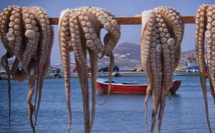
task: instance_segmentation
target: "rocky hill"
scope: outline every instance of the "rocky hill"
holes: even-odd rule
[[[130,69],[139,68],[141,67],[141,60],[140,53],[141,53],[140,49],[140,45],[132,43],[126,42],[119,45],[115,48],[113,52],[115,59],[115,64],[119,66],[120,68],[120,70],[126,70]],[[186,51],[181,53],[181,60],[179,65],[184,67],[186,59],[189,57],[196,57],[195,49],[190,51]],[[105,66],[109,64],[109,58],[106,57],[100,60],[99,61],[98,67],[100,68]]]
[[[140,45],[132,43],[131,43],[126,42],[119,45],[115,48],[113,52],[115,59],[115,64],[119,66],[121,70],[124,69],[124,70],[128,70],[130,68],[136,68],[140,67],[140,49]],[[98,68],[105,66],[109,64],[109,58],[106,57],[100,60],[99,60]]]

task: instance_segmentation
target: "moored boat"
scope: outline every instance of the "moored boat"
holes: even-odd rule
[[[110,93],[125,94],[139,94],[144,93],[142,94],[146,93],[147,88],[147,84],[131,82],[120,82],[112,81],[112,85]],[[97,80],[96,83],[96,88],[99,92],[106,93],[107,93],[108,89],[109,82],[106,80]],[[179,89],[181,82],[181,80],[174,80],[173,83],[173,85],[170,90],[171,94],[175,94],[178,89]]]
[[[191,70],[185,69],[187,70],[175,70],[173,74],[173,75],[178,76],[199,76],[199,70],[195,71],[196,70]]]
[[[199,76],[200,74],[199,67],[198,67],[196,58],[192,57],[190,57],[186,59],[186,67],[182,68],[178,66],[175,70],[173,74],[173,75],[178,76]],[[208,75],[207,69],[207,65],[205,65],[205,72],[204,74],[206,78]]]

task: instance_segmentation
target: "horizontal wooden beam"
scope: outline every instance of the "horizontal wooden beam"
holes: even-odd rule
[[[115,17],[116,21],[117,19],[118,24],[123,25],[137,25],[141,24],[141,17]],[[189,24],[196,22],[194,20],[194,16],[182,16],[182,20],[186,25],[186,23]],[[56,25],[58,24],[58,20],[60,19],[56,18],[50,18],[50,21],[52,25]]]

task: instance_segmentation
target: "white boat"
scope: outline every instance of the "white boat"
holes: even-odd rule
[[[198,67],[196,58],[187,58],[186,63],[186,67],[181,69],[181,68],[175,70],[173,74],[173,75],[180,76],[199,76],[199,69]]]
[[[199,76],[199,71],[187,70],[175,70],[173,74],[173,75],[178,76]]]

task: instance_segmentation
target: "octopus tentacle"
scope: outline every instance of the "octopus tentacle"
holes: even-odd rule
[[[175,54],[177,50],[180,52],[180,45],[183,35],[183,25],[181,22],[180,17],[177,17],[177,21],[175,15],[180,15],[176,11],[171,8],[167,7],[159,7],[152,10],[146,11],[142,13],[142,23],[141,48],[141,57],[143,68],[146,72],[147,76],[147,81],[149,85],[147,89],[147,93],[145,99],[146,110],[145,115],[146,119],[147,120],[147,110],[148,107],[147,102],[149,98],[151,92],[152,92],[153,102],[152,122],[151,127],[151,132],[153,132],[156,121],[156,116],[159,108],[158,125],[158,132],[160,132],[161,128],[164,109],[166,104],[165,99],[166,95],[168,95],[170,99],[171,97],[169,90],[172,85],[172,76],[177,64],[178,64],[179,59],[177,59],[180,53]],[[146,125],[148,124],[146,120]]]
[[[114,65],[114,57],[112,51],[113,49],[116,45],[119,40],[120,34],[121,34],[120,29],[120,27],[115,19],[113,19],[114,15],[113,15],[109,12],[105,10],[103,11],[105,12],[103,16],[104,19],[101,20],[102,25],[103,23],[103,28],[107,30],[109,32],[105,35],[104,40],[104,44],[105,46],[101,57],[103,57],[105,55],[110,57],[110,63],[109,80],[108,92],[108,96],[109,98],[111,87],[112,77],[112,73]]]
[[[157,67],[153,68],[153,72],[156,71],[157,71],[158,75],[155,75],[155,77],[158,76],[158,81],[155,81],[158,89],[157,90],[159,95],[154,97],[162,98],[160,99],[160,103],[157,101],[154,102],[160,104],[159,115],[158,131],[160,131],[161,126],[162,122],[163,110],[164,112],[165,104],[166,104],[165,99],[166,94],[170,95],[171,98],[171,96],[167,89],[167,87],[170,81],[171,68],[170,67],[171,63],[170,62],[170,50],[169,50],[167,42],[168,38],[166,37],[166,33],[165,34],[164,29],[166,29],[166,25],[161,15],[160,15],[157,11],[155,15],[156,17],[157,27],[156,40],[155,38],[157,44],[158,44],[156,48],[154,48],[157,52],[156,63]],[[166,31],[168,34],[168,30]],[[152,56],[151,58],[153,59]],[[160,90],[161,88],[161,92]],[[160,93],[162,94],[159,94]]]
[[[153,87],[152,86],[152,74],[150,69],[152,68],[148,67],[147,61],[148,62],[150,62],[150,58],[149,58],[151,45],[150,44],[150,40],[146,40],[146,38],[150,38],[151,34],[151,32],[149,32],[153,29],[147,29],[148,27],[146,25],[151,22],[151,26],[153,23],[152,24],[154,17],[152,13],[154,11],[150,10],[148,11],[146,11],[142,12],[142,22],[141,45],[141,51],[145,51],[143,52],[141,52],[142,68],[146,71],[147,79],[147,83],[148,85],[145,100],[145,105],[146,109],[145,114],[145,119],[147,127],[148,127],[148,122],[147,118],[148,112],[148,100],[149,98]],[[151,19],[151,21],[148,20]],[[145,37],[146,36],[148,37]]]
[[[215,6],[213,5],[209,5],[207,8],[206,13],[207,11],[206,16],[206,21],[207,23],[206,28],[207,30],[205,31],[206,47],[206,54],[208,67],[210,80],[212,81],[213,88],[215,85],[215,73],[213,72],[215,68],[215,59],[214,57],[215,53],[213,51],[213,46],[215,43],[215,22],[214,24],[215,18],[215,12],[212,10],[215,10]],[[213,92],[212,95],[213,96],[214,96]],[[214,98],[215,100],[215,97]]]
[[[84,129],[86,133],[90,133],[91,126],[90,125],[90,117],[89,113],[90,115],[89,106],[89,95],[88,84],[88,80],[87,75],[88,77],[87,65],[79,64],[79,60],[78,62],[77,59],[76,60],[77,62],[76,62],[78,74],[79,74],[79,80],[81,87],[83,100],[83,104],[84,118],[84,127],[85,127]]]
[[[11,16],[13,16],[13,19],[10,19],[9,25],[8,28],[9,28],[7,34],[6,35],[7,41],[8,39],[8,44],[11,50],[14,51],[15,38],[16,40],[15,36],[14,32],[15,32],[15,17],[18,16],[19,16],[19,14],[16,9],[16,8],[11,12]],[[16,25],[17,28],[16,28],[18,31],[20,27]],[[14,14],[18,13],[17,14],[17,15]]]
[[[163,84],[165,93],[166,93],[170,94],[169,93],[167,90],[168,87],[171,82],[172,78],[171,77],[172,74],[171,61],[174,61],[175,59],[176,58],[171,58],[170,49],[170,45],[168,41],[171,39],[175,40],[173,38],[169,38],[171,37],[166,26],[166,24],[162,17],[158,12],[156,16],[157,18],[158,32],[158,37],[160,44],[161,42],[162,49],[163,53],[162,51],[163,68],[163,82],[162,80]],[[175,43],[171,44],[171,45],[175,45],[173,44]],[[174,50],[174,47],[173,48]]]
[[[51,33],[50,37],[51,35],[51,40],[49,45],[47,57],[46,61],[44,65],[42,74],[41,83],[39,84],[41,84],[40,88],[41,88],[39,93],[40,93],[39,97],[38,98],[39,102],[38,100],[38,105],[40,105],[41,100],[40,100],[42,96],[41,94],[42,92],[42,88],[44,81],[43,79],[45,78],[45,75],[49,68],[50,67],[51,51],[54,39],[54,31],[52,25],[51,28]],[[38,106],[36,111],[38,114],[39,108]],[[35,126],[36,124],[36,120],[37,116],[35,119]],[[36,95],[35,96],[36,98]]]
[[[63,65],[64,75],[65,88],[66,96],[66,102],[68,110],[69,117],[68,122],[68,127],[67,129],[69,133],[70,131],[70,130],[72,122],[72,114],[70,102],[70,56],[69,52],[71,51],[71,44],[73,43],[68,43],[70,39],[68,35],[67,37],[65,33],[69,33],[70,35],[69,28],[69,22],[68,24],[69,18],[69,10],[65,10],[61,12],[59,22],[58,28],[59,45],[61,57],[62,65]]]
[[[75,56],[75,57],[80,64],[81,65],[83,66],[87,64],[86,61],[85,52],[83,49],[82,44],[82,39],[80,35],[81,33],[79,22],[81,20],[78,18],[76,18],[80,16],[77,14],[74,15],[76,16],[72,16],[69,21],[70,21],[70,26],[71,40],[72,46]]]
[[[10,49],[10,45],[8,45],[8,40],[6,36],[9,29],[9,26],[7,25],[10,21],[10,16],[12,12],[15,7],[13,6],[7,6],[9,7],[5,8],[3,12],[1,13],[0,18],[0,28],[1,26],[0,33],[0,38],[2,42],[3,45],[7,51],[5,55],[3,55],[3,57],[1,59],[2,64],[5,69],[7,73],[8,79],[7,78],[8,84],[8,99],[9,103],[8,101],[9,113],[8,111],[9,117],[9,128],[10,130],[11,116],[11,90],[10,75],[10,71],[8,63],[8,60],[7,59],[12,57],[14,55],[12,50]]]
[[[92,52],[94,51],[89,50],[90,56],[91,72],[91,76],[92,74],[91,78],[91,82],[92,86],[91,84],[92,90],[91,88],[92,92],[92,105],[91,116],[91,120],[90,124],[91,130],[94,122],[95,116],[95,111],[96,107],[95,109],[96,97],[96,86],[95,82],[96,83],[97,67],[98,60],[97,53]]]
[[[108,55],[110,50],[111,52],[116,45],[117,40],[118,41],[120,34],[120,29],[119,25],[118,25],[116,20],[114,19],[114,15],[112,15],[109,11],[99,8],[95,8],[91,7],[93,8],[89,8],[89,11],[91,15],[90,18],[94,19],[95,22],[92,22],[92,25],[95,25],[96,23],[96,27],[95,28],[99,29],[103,28],[108,31],[104,38],[104,42],[105,46],[102,45],[96,37],[95,41],[95,45],[102,54],[101,59],[104,55]],[[95,33],[98,35],[100,34],[99,33]],[[97,36],[99,37],[101,36]],[[93,34],[92,35],[93,37]],[[107,44],[108,43],[110,44]]]
[[[83,18],[80,16],[83,16],[83,12],[79,11],[81,12],[75,13],[74,12],[70,14],[70,20],[69,18],[70,25],[71,40],[72,48],[74,52],[76,63],[77,68],[79,77],[79,81],[81,85],[82,96],[83,100],[84,121],[85,132],[90,132],[90,127],[89,108],[89,102],[88,79],[87,77],[88,73],[87,68],[86,53],[86,49],[84,46],[84,41],[82,37],[79,35],[83,34],[81,30],[81,26],[80,22],[83,22]]]
[[[113,19],[114,15],[113,17],[111,16],[107,17],[108,21],[104,24],[103,23],[103,27],[109,32],[105,35],[104,40],[105,47],[104,50],[102,54],[108,56],[109,54],[113,49],[116,45],[119,40],[120,34],[121,34],[120,31],[120,27],[115,19]],[[110,28],[109,27],[108,29],[109,25],[111,25]],[[112,19],[109,18],[112,17]]]
[[[161,107],[163,102],[161,99],[162,99],[163,91],[161,87],[162,77],[161,70],[162,72],[163,66],[161,64],[161,45],[158,38],[155,37],[152,32],[151,39],[150,57],[150,65],[151,69],[152,77],[154,81],[152,83],[153,88],[152,92],[153,102],[153,107],[152,120],[151,131],[153,131],[156,121],[156,117],[157,111],[160,105]],[[156,31],[156,24],[152,27],[152,31],[155,31]],[[156,18],[156,13],[155,16]],[[155,22],[156,23],[156,19]],[[155,44],[157,45],[154,45]]]
[[[110,14],[111,13],[105,10],[104,11],[104,16],[103,14],[104,19],[101,20],[102,25],[103,23],[103,28],[107,30],[109,32],[105,35],[104,40],[104,44],[105,46],[101,57],[103,57],[103,55],[109,56],[110,58],[110,63],[109,80],[108,92],[108,96],[109,98],[111,87],[112,77],[112,73],[114,65],[114,57],[112,51],[113,49],[116,45],[119,39],[121,33],[120,31],[120,27],[115,19],[113,19],[114,15]]]
[[[23,52],[25,48],[23,37],[23,30],[22,15],[22,11],[21,7],[15,6],[13,7],[15,7],[11,14],[9,26],[10,27],[9,31],[6,36],[11,49],[16,57],[16,58],[11,69],[11,74],[13,79],[20,82],[21,81],[23,81],[27,76],[26,72],[22,69],[20,69],[18,65],[19,65]]]
[[[92,20],[89,26],[92,28],[89,28],[89,38],[88,38],[88,34],[85,35],[86,39],[90,39],[89,40],[89,42],[91,41],[90,49],[97,53],[102,53],[100,57],[98,58],[102,58],[105,55],[104,52],[105,47],[106,46],[110,46],[110,44],[107,44],[110,39],[110,32],[109,30],[111,27],[110,23],[107,21],[111,21],[108,19],[112,19],[113,17],[113,15],[109,12],[106,10],[99,8],[97,8],[93,7],[88,9],[89,13],[87,12],[86,11],[86,15],[88,15],[90,20]],[[104,40],[104,41],[105,46],[103,44],[102,46],[102,42],[100,40],[100,29],[103,28],[107,30],[109,32],[105,35]],[[109,71],[109,78],[110,84],[109,82],[108,96],[104,103],[100,104],[98,105],[100,105],[104,104],[107,100],[109,96],[111,86],[110,82],[111,84],[112,78],[111,80],[112,72],[112,68],[111,71]],[[114,62],[113,64],[112,59],[110,59],[110,65],[111,64],[110,68],[114,67],[113,66]],[[108,50],[106,50],[106,55],[110,54],[107,52],[112,51],[112,49]]]
[[[51,39],[53,38],[51,34],[52,34],[51,31],[53,30],[51,24],[50,26],[49,18],[45,10],[39,7],[31,6],[30,9],[34,15],[35,17],[35,21],[39,22],[38,25],[38,29],[39,27],[40,34],[39,50],[39,70],[37,80],[37,87],[35,99],[35,103],[37,100],[37,105],[35,113],[35,123],[36,125],[38,110],[39,110],[42,93],[43,80],[41,79],[44,79],[45,73],[47,71],[47,67],[51,64],[48,62],[46,62],[49,54],[47,54],[49,50],[52,46],[50,46],[50,45],[52,41]],[[39,94],[37,98],[37,95],[37,91],[39,91]],[[46,65],[46,69],[44,70],[45,65]],[[36,103],[35,104],[36,106]]]
[[[33,124],[33,118],[34,106],[31,102],[34,91],[34,82],[37,80],[40,84],[40,88],[42,88],[44,76],[49,66],[50,62],[50,55],[53,42],[53,29],[49,22],[47,14],[44,16],[46,21],[46,26],[42,26],[44,27],[40,30],[37,26],[44,25],[43,21],[36,21],[35,17],[38,18],[37,14],[40,14],[40,10],[38,13],[34,14],[32,12],[27,6],[22,8],[18,6],[8,6],[0,15],[0,38],[4,47],[6,48],[7,52],[2,58],[2,62],[7,72],[8,76],[8,85],[9,105],[10,108],[10,76],[15,80],[19,82],[29,77],[29,88],[27,101],[29,108],[28,107],[29,115],[29,119],[31,127],[33,132],[35,132],[35,124]],[[43,45],[42,40],[47,40],[45,45],[46,49],[44,56],[45,63],[43,65],[39,64],[39,61],[43,60],[41,56],[39,56],[42,50],[40,46]],[[15,60],[10,71],[8,64],[7,59],[12,57],[15,56]],[[38,77],[38,67],[42,68],[40,70],[43,76]],[[36,124],[37,113],[39,109],[39,104],[37,104],[35,119]],[[38,99],[39,103],[41,98],[41,89],[39,95]],[[10,109],[9,110],[9,120],[10,118]],[[45,33],[41,31],[46,31],[46,36]],[[23,69],[20,69],[20,64]],[[45,12],[43,9],[43,15]],[[40,33],[43,35],[40,37]]]
[[[86,133],[90,132],[90,117],[89,112],[90,114],[89,107],[89,98],[88,81],[88,72],[87,67],[86,52],[86,48],[84,45],[84,39],[80,37],[78,37],[82,34],[83,34],[80,27],[81,27],[81,24],[79,23],[83,22],[83,19],[81,17],[84,13],[82,12],[80,12],[76,14],[78,16],[74,16],[70,18],[70,24],[73,23],[77,24],[74,26],[75,30],[75,32],[73,32],[71,31],[72,38],[71,36],[72,44],[76,61],[77,68],[79,76],[79,81],[81,85],[82,95],[83,103],[84,119],[84,123],[85,131]],[[87,46],[87,42],[86,40],[86,44]],[[83,30],[83,27],[82,28]]]
[[[1,18],[0,27],[1,25],[0,33],[0,37],[3,45],[7,51],[11,54],[13,53],[8,44],[8,39],[7,41],[6,35],[9,29],[9,25],[8,24],[12,18],[10,17],[12,12],[15,7],[16,6],[7,6],[9,7],[5,8],[1,14]]]
[[[213,52],[212,47],[214,46],[215,42],[215,16],[213,18],[212,15],[215,15],[215,7],[214,5],[209,5],[207,8],[206,12],[208,13],[206,13],[207,21],[206,19],[207,23],[207,27],[206,25],[207,30],[205,32],[206,46],[206,52],[208,68],[210,69],[208,69],[210,81],[213,81],[211,82],[212,84],[214,89],[215,83],[215,71],[214,73],[215,67],[215,60],[214,55],[215,57],[215,52]],[[209,113],[206,113],[206,116],[208,125],[210,132],[212,132],[211,130],[209,118]],[[211,92],[212,94],[213,97],[215,95],[214,90]],[[206,107],[206,111],[208,112],[208,108],[209,107],[205,106]],[[206,97],[208,96],[206,94],[206,96],[204,95]],[[204,92],[202,93],[204,94]],[[204,99],[206,100],[208,99]],[[207,102],[206,104],[208,104]],[[215,97],[214,98],[215,100]]]
[[[118,42],[120,34],[120,28],[117,23],[115,19],[113,19],[114,15],[112,15],[109,11],[99,8],[95,8],[93,7],[88,9],[91,15],[88,17],[92,20],[93,19],[94,21],[91,21],[92,25],[96,25],[96,27],[94,26],[93,28],[95,29],[99,29],[103,28],[109,32],[104,36],[104,45],[106,46],[103,46],[99,40],[100,36],[98,31],[100,31],[101,30],[96,30],[97,32],[98,33],[94,33],[94,29],[93,31],[91,27],[90,29],[89,27],[89,31],[92,32],[92,39],[96,39],[94,41],[93,47],[94,51],[98,53],[102,52],[100,57],[98,58],[102,58],[104,55],[108,56],[113,57],[111,52],[116,45],[117,41]],[[110,57],[110,64],[111,64],[110,68],[112,68],[114,64],[114,59],[111,59]],[[111,77],[112,71],[109,71],[109,80],[111,84]],[[109,92],[110,92],[111,85],[110,83],[109,85],[108,93]],[[109,93],[108,94],[109,96]]]
[[[21,7],[19,7],[17,6],[12,12],[11,14],[9,26],[10,27],[8,33],[6,35],[10,48],[18,59],[19,60],[21,60],[21,57],[25,47],[24,43],[23,43],[24,41],[22,37],[23,35],[23,30],[22,15],[22,11]]]
[[[170,47],[173,46],[172,50],[173,49],[174,50],[174,38],[171,38],[171,36],[171,35],[169,32],[165,22],[162,16],[158,13],[156,14],[158,29],[158,35],[157,37],[162,46],[162,58],[157,60],[162,60],[163,62],[163,72],[162,77],[163,75],[162,82],[162,91],[160,107],[159,113],[159,117],[158,130],[159,130],[159,132],[161,127],[163,114],[166,102],[165,103],[165,98],[166,94],[171,98],[170,92],[168,90],[171,86],[172,81],[172,77],[171,76],[175,68],[173,69],[171,68],[175,66],[170,64],[172,64],[171,62],[172,60],[175,65],[175,59],[174,55],[171,59],[171,55],[170,51],[171,51]],[[170,44],[169,41],[171,39],[173,40]]]
[[[100,50],[104,47],[103,46],[100,41],[99,30],[97,30],[97,29],[102,26],[101,25],[100,23],[97,23],[95,16],[91,15],[92,14],[91,10],[92,11],[90,7],[89,10],[87,8],[85,12],[83,12],[83,15],[80,15],[79,18],[84,34],[84,36],[86,40],[86,46],[90,48],[91,51],[92,49],[95,53],[99,53],[103,50]]]
[[[116,45],[119,39],[120,35],[120,27],[115,19],[113,19],[114,15],[112,15],[109,11],[99,8],[93,8],[89,11],[91,11],[92,17],[93,17],[101,24],[96,27],[101,28],[103,28],[109,32],[104,36],[104,47],[102,44],[98,43],[98,45],[96,45],[101,53],[102,52],[100,57],[98,58],[102,58],[105,55],[110,57],[110,68],[111,68],[109,72],[109,81],[108,92],[108,96],[104,103],[100,104],[100,105],[104,104],[108,100],[110,93],[112,78],[112,69],[114,65],[114,58],[112,54],[112,51],[113,49]],[[95,42],[96,44],[96,41]]]
[[[102,27],[108,28],[108,25],[104,26],[105,23],[109,21],[107,15],[114,16],[105,10],[100,8],[90,7],[81,7],[75,9],[69,10],[69,9],[62,11],[61,16],[60,14],[59,28],[58,32],[59,38],[61,57],[64,70],[65,84],[66,96],[66,100],[69,113],[69,120],[68,131],[69,133],[71,122],[71,114],[70,97],[70,93],[69,68],[69,52],[74,51],[75,59],[78,71],[79,79],[81,86],[82,93],[84,114],[85,132],[90,132],[93,125],[95,114],[95,105],[96,97],[95,99],[96,94],[95,87],[96,71],[96,67],[97,61],[99,57],[99,54],[110,56],[111,68],[114,63],[113,59],[114,59],[112,52],[113,49],[119,39],[120,34],[119,30],[121,30],[115,20],[113,23],[114,28],[111,29],[114,31],[108,31],[108,34],[104,38],[104,46],[100,39],[100,31]],[[89,51],[92,70],[92,106],[91,119],[90,121],[89,101],[88,78],[87,63],[86,56]],[[114,18],[110,17],[111,21]],[[106,46],[106,51],[104,50]],[[70,38],[70,41],[67,39]]]
[[[103,101],[105,102],[99,103],[95,103],[98,105],[104,105],[108,100],[109,99],[112,86],[111,82],[112,84],[112,75],[114,64],[114,57],[112,52],[110,52],[109,54],[110,58],[109,56],[110,61],[109,59],[110,63],[110,68],[108,73],[108,77],[109,85],[108,84],[107,98]]]
[[[158,108],[160,104],[161,90],[159,83],[159,81],[160,73],[156,71],[157,72],[153,72],[153,70],[157,70],[157,67],[162,67],[156,64],[157,60],[156,58],[158,53],[156,52],[161,52],[161,50],[157,48],[156,50],[156,47],[159,47],[159,43],[158,46],[157,45],[157,38],[155,37],[156,33],[156,26],[155,12],[153,11],[147,11],[142,13],[145,18],[146,16],[146,20],[143,20],[142,23],[143,27],[141,39],[142,59],[143,68],[147,71],[147,80],[149,81],[149,85],[150,85],[148,88],[145,100],[146,107],[147,107],[147,104],[148,99],[150,95],[151,90],[154,101],[153,102],[153,109],[152,120],[151,131],[153,131],[156,120],[156,116]],[[158,82],[153,82],[152,79],[156,80]],[[146,108],[146,111],[145,116],[147,115],[147,111],[148,109]],[[148,15],[148,19],[147,17]]]
[[[99,8],[95,8],[91,7],[93,8],[82,8],[84,11],[83,15],[79,14],[79,19],[81,22],[82,27],[85,35],[86,43],[87,47],[91,48],[89,49],[96,53],[103,53],[105,49],[106,55],[110,55],[110,68],[112,68],[113,68],[114,64],[114,59],[112,55],[112,53],[110,53],[115,46],[118,40],[113,37],[112,38],[111,37],[111,36],[113,33],[112,32],[114,32],[114,35],[117,34],[119,38],[119,36],[120,32],[115,29],[117,28],[111,26],[111,22],[108,21],[111,21],[113,17],[113,16],[111,13],[105,10]],[[100,30],[101,28],[105,28],[109,32],[105,35],[104,39],[104,43],[106,47],[106,49],[103,48],[105,47],[101,44],[100,37]],[[109,96],[110,92],[112,77],[112,69],[109,72],[109,78],[110,84],[109,82],[108,96],[106,100],[103,104],[106,102]],[[91,117],[92,115],[91,123],[91,127],[92,127],[94,119],[95,107],[95,102],[92,102],[92,112]],[[92,86],[92,93],[93,91],[92,97],[94,100],[91,101],[95,101],[94,94],[95,96],[95,87]],[[118,28],[119,28],[117,24],[117,23],[112,24]],[[112,42],[111,43],[109,42],[110,38]],[[103,57],[104,53],[103,55],[99,58]],[[95,81],[91,81],[94,82],[95,85]],[[111,28],[111,31],[109,29]],[[91,52],[90,56],[92,54]],[[92,21],[87,21],[90,20]],[[109,20],[108,18],[109,16]]]
[[[87,7],[86,10],[86,11],[81,13],[78,18],[82,28],[84,35],[84,36],[86,40],[86,45],[88,48],[89,54],[90,56],[91,72],[92,77],[91,78],[92,86],[91,84],[92,96],[92,105],[90,125],[90,129],[92,128],[94,121],[95,116],[95,112],[96,94],[96,89],[95,87],[97,71],[97,67],[98,59],[97,54],[102,51],[98,48],[98,44],[100,43],[99,36],[98,38],[99,33],[96,33],[95,30],[95,26],[93,24],[94,22],[89,20],[93,20],[89,13],[87,12],[89,11]],[[85,9],[84,7],[83,10]],[[89,132],[88,130],[87,132]]]
[[[180,58],[180,53],[182,52],[175,52],[173,50],[177,51],[181,51],[180,45],[183,37],[183,33],[184,27],[183,22],[182,24],[180,13],[175,10],[169,7],[161,7],[154,10],[156,10],[161,14],[166,24],[164,29],[165,30],[163,31],[167,33],[166,36],[164,37],[169,38],[167,41],[168,44],[172,50],[171,56],[175,57],[175,61],[174,58],[171,58],[172,65],[172,70],[174,70],[177,66],[179,62]],[[173,52],[174,53],[176,54],[174,56]],[[170,33],[168,34],[167,32],[168,32]]]
[[[51,30],[50,33],[49,37],[50,41],[49,43],[48,50],[47,58],[44,65],[43,69],[42,78],[43,79],[45,78],[45,75],[48,70],[50,66],[51,52],[54,40],[54,31],[53,26],[50,25]],[[44,80],[43,80],[41,81],[41,85],[43,85]]]
[[[38,31],[38,26],[37,28],[35,18],[31,11],[28,7],[23,7],[22,13],[23,15],[23,19],[25,26],[25,28],[26,32],[25,30],[26,47],[22,57],[22,65],[23,69],[27,72],[29,71],[28,69],[28,65],[31,60],[32,57],[35,53],[37,49],[38,45],[39,38],[40,34]]]
[[[174,45],[171,46],[172,50],[175,45],[175,50],[180,52],[176,52],[175,53],[175,63],[173,63],[171,64],[175,66],[172,66],[173,71],[174,70],[176,66],[177,67],[180,60],[180,56],[181,52],[180,53],[181,50],[180,45],[182,41],[183,37],[184,26],[181,19],[180,13],[173,9],[174,8],[166,7],[161,7],[154,9],[159,11],[159,12],[162,16],[170,33],[170,34],[174,40],[170,39],[169,42],[174,42]],[[168,38],[168,33],[167,36]]]
[[[35,131],[35,126],[33,122],[33,112],[35,111],[35,107],[32,103],[32,99],[34,92],[34,86],[37,75],[38,69],[37,65],[35,63],[38,61],[34,59],[32,61],[31,59],[31,64],[29,66],[29,73],[28,71],[29,75],[28,88],[27,104],[28,102],[28,113],[30,125],[32,129],[32,132],[34,133]]]
[[[179,62],[180,58],[180,49],[181,50],[180,46],[183,36],[183,29],[184,27],[181,20],[180,15],[177,11],[169,7],[166,7],[162,8],[158,8],[154,9],[157,10],[161,15],[163,19],[160,20],[163,22],[165,21],[165,23],[161,24],[159,29],[161,37],[161,43],[163,43],[162,48],[163,46],[163,56],[164,64],[163,62],[164,67],[163,72],[164,85],[163,86],[166,94],[167,92],[170,98],[171,96],[168,90],[171,88],[172,84],[172,77],[173,73]],[[162,100],[164,102],[160,109],[159,120],[160,118],[159,127],[158,127],[160,131],[160,129],[162,121],[162,117],[164,109],[165,103],[165,94],[163,94],[162,97],[163,97]],[[179,51],[179,52],[175,52],[178,51]]]
[[[22,14],[22,8],[18,6],[14,6],[13,5],[14,9],[11,14],[9,26],[9,31],[6,36],[8,41],[8,43],[11,49],[16,57],[16,58],[11,69],[11,74],[13,79],[20,82],[21,81],[23,81],[27,76],[26,72],[18,66],[20,63],[21,58],[25,47],[23,36],[24,33],[23,32]]]
[[[207,122],[210,133],[211,131],[211,130],[209,118],[208,105],[207,94],[206,79],[204,73],[205,75],[205,67],[204,50],[205,52],[204,43],[205,34],[206,22],[206,11],[209,5],[204,5],[200,6],[195,15],[195,19],[196,27],[195,36],[196,48],[197,62],[199,67],[200,75],[200,79],[202,87],[203,94],[204,98],[205,107],[206,115]],[[212,49],[210,45],[208,45],[207,49]],[[209,77],[211,76],[209,73]],[[211,57],[209,56],[208,56],[209,58]],[[210,32],[209,30],[208,33]]]
[[[29,67],[32,67],[28,64],[31,64],[33,57],[37,51],[36,50],[38,49],[39,39],[40,34],[38,31],[38,27],[37,27],[35,18],[31,10],[27,7],[23,7],[22,13],[23,15],[23,19],[25,26],[25,27],[26,47],[22,57],[22,66],[25,72],[28,73],[29,77],[29,89],[27,102],[29,107],[28,109],[29,113],[30,124],[33,131],[34,133],[35,129],[35,125],[33,125],[32,115],[35,110],[32,103],[31,104],[32,96],[34,92],[32,89],[34,89],[33,85],[34,87],[35,78],[37,78],[33,76],[36,75],[36,72],[34,72],[34,75],[31,75],[32,74],[28,72],[34,71],[36,70],[32,70],[34,69]],[[37,61],[38,59],[34,60]],[[34,77],[31,77],[32,76]]]

